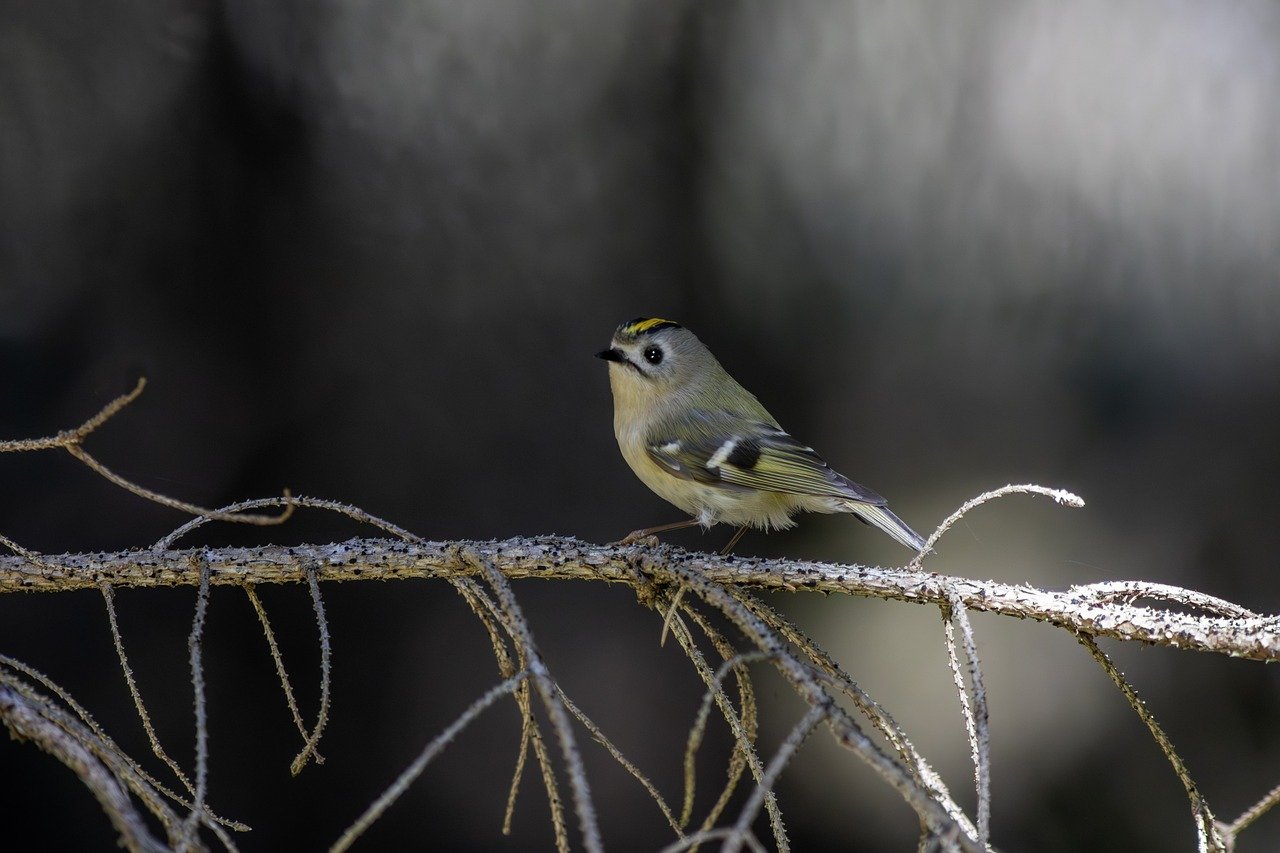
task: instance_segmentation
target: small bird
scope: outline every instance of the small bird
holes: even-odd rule
[[[725,523],[739,527],[722,553],[728,554],[749,526],[765,530],[790,528],[795,512],[852,513],[918,553],[926,541],[888,509],[883,497],[836,472],[811,448],[788,434],[753,395],[732,379],[704,344],[691,332],[675,322],[658,318],[639,318],[618,326],[609,348],[595,355],[607,361],[614,404],[614,431],[623,456],[640,480],[660,497],[694,517],[690,520],[636,530],[622,541],[629,542],[659,532],[692,526]]]

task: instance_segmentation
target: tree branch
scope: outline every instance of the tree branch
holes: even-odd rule
[[[97,587],[104,582],[114,587],[197,586],[200,580],[191,558],[207,560],[212,584],[306,583],[308,567],[314,567],[319,581],[343,581],[474,577],[480,570],[463,556],[465,551],[491,561],[506,577],[604,581],[634,586],[639,582],[635,567],[642,564],[650,582],[679,584],[681,570],[695,572],[709,581],[745,588],[840,593],[940,606],[957,599],[970,611],[989,612],[1050,623],[1075,632],[1189,650],[1208,651],[1257,660],[1280,660],[1280,617],[1202,615],[1099,598],[1087,589],[1056,591],[992,581],[953,577],[922,570],[781,560],[726,558],[643,544],[597,545],[566,537],[547,536],[484,542],[409,542],[381,539],[358,539],[332,544],[55,555],[40,555],[40,566],[21,556],[0,557],[0,592],[53,592]],[[1194,608],[1196,595],[1188,589],[1180,599],[1172,588],[1162,588],[1161,598]]]

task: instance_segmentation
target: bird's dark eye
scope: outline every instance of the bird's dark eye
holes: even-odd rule
[[[660,363],[663,359],[663,352],[658,346],[650,346],[644,350],[643,355],[648,362],[655,365]]]

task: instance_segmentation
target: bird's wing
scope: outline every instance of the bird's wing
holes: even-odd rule
[[[745,421],[727,414],[697,410],[687,416],[678,435],[674,430],[659,427],[650,433],[647,448],[650,457],[675,476],[730,489],[769,491],[849,499],[878,506],[885,505],[885,498],[832,470],[815,451],[772,424]]]

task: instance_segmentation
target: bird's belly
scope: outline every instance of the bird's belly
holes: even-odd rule
[[[637,454],[624,451],[624,457],[638,478],[658,496],[697,519],[706,527],[720,522],[738,526],[748,525],[764,529],[783,529],[794,526],[790,516],[800,508],[794,496],[780,493],[718,486],[675,476],[653,460],[642,448]]]
[[[765,530],[790,528],[795,524],[791,517],[798,509],[794,496],[783,493],[765,491],[713,488],[706,489],[701,518],[706,518],[703,523],[710,524],[721,522],[737,526],[750,526]]]

